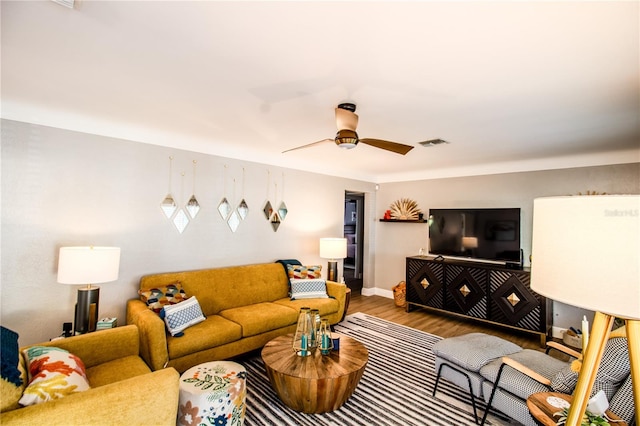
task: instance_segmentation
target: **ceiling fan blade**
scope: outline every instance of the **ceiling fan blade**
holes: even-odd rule
[[[404,155],[414,148],[413,146],[403,144],[389,141],[368,138],[364,138],[359,140],[359,142],[365,144],[378,148],[393,152],[399,154]]]
[[[338,130],[350,130],[355,131],[357,127],[358,121],[358,115],[353,112],[340,108],[335,108],[336,124]]]
[[[310,147],[316,145],[329,142],[335,143],[334,139],[324,139],[319,141],[304,145],[286,150],[281,153],[284,153],[296,150]]]

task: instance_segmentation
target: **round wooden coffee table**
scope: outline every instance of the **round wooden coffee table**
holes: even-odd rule
[[[542,392],[530,395],[527,400],[527,405],[532,416],[536,419],[538,423],[544,426],[556,426],[558,418],[555,414],[562,410],[557,403],[551,404],[549,398],[555,398],[555,400],[562,400],[568,403],[572,403],[572,396],[555,392]],[[616,415],[609,410],[605,411],[609,418],[617,421],[613,423],[617,426],[627,426],[627,423],[623,421]]]
[[[297,356],[292,347],[293,334],[277,337],[266,344],[261,353],[264,364],[272,386],[283,403],[294,410],[306,413],[322,413],[336,410],[351,396],[364,372],[368,359],[368,351],[361,343],[354,339],[338,333],[332,333],[334,337],[340,336],[340,351],[333,351],[328,355],[322,355],[318,349],[314,350],[311,355],[305,357]]]

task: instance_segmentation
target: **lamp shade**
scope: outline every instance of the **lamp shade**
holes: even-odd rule
[[[320,257],[327,259],[342,259],[347,257],[347,242],[346,238],[320,238]]]
[[[59,252],[58,271],[57,279],[58,283],[67,284],[95,284],[108,282],[117,280],[119,274],[120,252],[120,248],[116,247],[61,247]]]
[[[626,319],[640,319],[640,195],[598,195],[594,196],[581,196],[538,198],[534,200],[531,271],[531,288],[538,293],[556,301]]]

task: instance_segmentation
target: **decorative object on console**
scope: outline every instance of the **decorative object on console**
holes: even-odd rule
[[[347,242],[346,238],[320,238],[320,257],[322,258],[329,259],[328,266],[328,280],[337,282],[338,278],[337,259],[344,259],[347,255]]]
[[[77,302],[75,310],[75,332],[80,334],[88,332],[95,331],[98,319],[99,301],[99,287],[91,285],[118,280],[120,257],[120,247],[91,247],[61,247],[59,253],[57,283],[74,285],[83,284],[88,285],[77,290]]]
[[[418,220],[421,212],[416,202],[410,199],[399,199],[394,202],[390,205],[391,210],[390,214],[392,219],[399,220]]]
[[[635,403],[636,419],[640,419],[640,334],[640,259],[640,195],[603,195],[599,196],[559,197],[539,198],[534,200],[531,286],[533,290],[559,302],[596,311],[587,347],[566,424],[570,426],[578,425],[586,409],[603,352],[615,317],[625,319]],[[604,284],[607,291],[602,291]]]

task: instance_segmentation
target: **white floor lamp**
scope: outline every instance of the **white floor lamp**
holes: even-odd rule
[[[640,420],[640,195],[596,195],[583,196],[539,198],[534,200],[531,277],[531,288],[540,294],[557,301],[596,312],[574,395],[566,425],[579,426],[588,403],[598,369],[615,317],[625,320],[630,357],[636,420]]]

